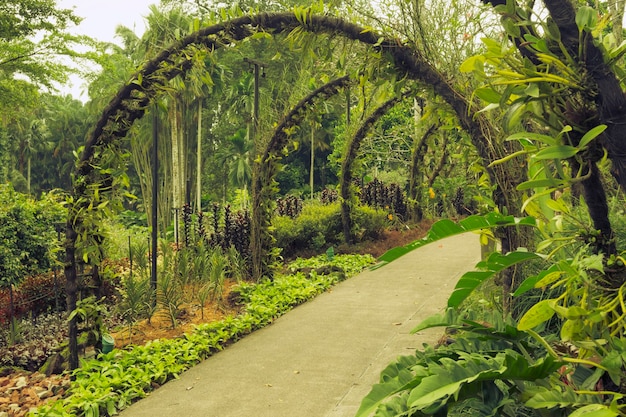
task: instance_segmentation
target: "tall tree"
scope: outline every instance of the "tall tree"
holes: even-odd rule
[[[32,126],[36,111],[41,107],[39,93],[41,89],[55,90],[56,84],[65,82],[72,69],[70,64],[63,63],[58,57],[63,56],[77,59],[87,55],[77,53],[78,45],[93,43],[88,38],[71,36],[68,32],[69,27],[81,21],[71,10],[57,8],[55,0],[17,0],[0,4],[0,98],[0,130],[6,132],[2,135],[6,140],[6,148],[0,150],[7,153],[0,155],[0,159],[8,163],[0,177],[0,181],[7,181],[13,172],[16,152],[20,145],[26,143],[33,134]]]
[[[25,77],[31,82],[37,85],[53,88],[53,81],[61,82],[65,81],[70,68],[57,60],[58,55],[73,56],[80,56],[71,48],[79,42],[84,42],[88,39],[70,36],[66,31],[72,24],[78,24],[81,20],[70,10],[57,8],[55,0],[17,0],[9,2],[4,2],[0,7],[0,39],[2,43],[0,47],[0,67],[4,80],[11,79],[18,74]]]

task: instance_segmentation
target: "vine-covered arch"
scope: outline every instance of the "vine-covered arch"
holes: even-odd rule
[[[362,143],[371,129],[379,119],[398,103],[412,92],[408,90],[398,96],[393,97],[384,102],[371,113],[363,122],[352,137],[348,144],[344,153],[343,158],[340,175],[341,216],[344,239],[348,243],[353,243],[352,228],[351,210],[353,203],[350,188],[350,183],[352,179],[352,167]]]
[[[194,48],[202,47],[212,51],[240,41],[262,31],[275,35],[299,29],[314,34],[328,34],[342,37],[371,46],[394,64],[401,75],[428,85],[452,107],[464,129],[468,131],[483,161],[488,162],[502,157],[503,153],[491,139],[492,133],[482,115],[473,116],[472,103],[459,94],[439,72],[415,52],[411,47],[393,39],[388,39],[375,31],[336,17],[313,14],[310,9],[285,13],[262,13],[252,16],[243,16],[203,28],[185,37],[160,53],[140,68],[127,84],[123,86],[105,109],[92,130],[79,159],[74,179],[73,194],[70,199],[66,235],[66,250],[65,269],[68,307],[70,311],[75,309],[77,285],[76,258],[77,243],[81,244],[85,257],[91,234],[97,234],[90,227],[89,214],[97,211],[107,205],[107,199],[115,188],[117,180],[107,165],[105,147],[116,145],[116,141],[126,135],[136,120],[143,117],[148,107],[163,91],[167,83],[178,75],[183,75],[191,68]],[[505,200],[516,193],[510,184],[500,182],[501,195]],[[70,321],[70,352],[76,352],[76,324]],[[71,354],[69,367],[74,368],[78,365],[77,354]],[[506,176],[491,175],[494,182]],[[505,165],[499,165],[494,169],[505,170]],[[94,245],[99,244],[97,236]]]
[[[298,102],[283,119],[274,130],[274,133],[261,153],[260,157],[255,162],[252,189],[251,253],[252,257],[253,279],[259,279],[268,271],[266,263],[272,261],[263,258],[270,254],[265,251],[271,246],[272,236],[267,234],[271,213],[271,209],[267,203],[262,207],[262,203],[270,200],[274,197],[271,184],[277,173],[278,168],[276,162],[281,158],[282,150],[288,146],[289,136],[289,131],[303,120],[309,110],[317,101],[326,99],[336,94],[342,89],[348,87],[354,80],[347,75],[333,80],[314,90]]]

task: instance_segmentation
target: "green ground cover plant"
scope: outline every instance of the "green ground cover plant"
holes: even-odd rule
[[[181,338],[159,340],[127,350],[115,350],[107,354],[100,354],[97,358],[83,361],[80,368],[73,372],[74,381],[67,397],[52,404],[45,405],[33,412],[32,416],[66,417],[73,416],[95,417],[114,414],[169,380],[175,378],[187,369],[255,330],[265,326],[294,307],[325,291],[345,277],[353,275],[374,262],[374,257],[358,255],[344,255],[333,258],[333,264],[346,273],[318,274],[314,273],[306,275],[302,273],[279,275],[272,281],[267,280],[257,284],[244,282],[238,287],[240,303],[244,306],[242,313],[236,316],[230,316],[221,321],[197,326],[194,331]],[[320,258],[310,263],[321,266],[329,265]]]

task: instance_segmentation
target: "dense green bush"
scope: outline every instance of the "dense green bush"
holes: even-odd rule
[[[118,219],[104,221],[101,227],[106,237],[103,243],[103,250],[106,258],[115,261],[130,257],[131,250],[135,262],[147,262],[148,258],[148,250],[150,246],[150,232],[147,227],[134,225],[128,226],[121,221],[117,221]]]
[[[46,194],[39,200],[34,200],[23,194],[17,192],[9,185],[0,185],[0,248],[0,286],[4,287],[18,283],[26,276],[48,271],[52,262],[53,248],[58,244],[55,225],[64,221],[65,217],[64,210],[57,196],[52,193]]]
[[[379,209],[367,206],[358,206],[352,211],[353,229],[353,235],[360,241],[370,240],[379,238],[385,229],[389,227],[391,223],[390,222],[389,213],[383,209]]]
[[[300,251],[305,250],[320,252],[329,246],[336,245],[344,242],[343,241],[340,206],[338,202],[326,205],[319,202],[307,202],[299,215],[295,219],[288,216],[276,216],[272,222],[275,229],[274,235],[276,239],[276,245],[282,249],[283,256],[290,257]],[[353,213],[354,224],[357,229],[355,235],[359,238],[364,240],[378,237],[388,224],[387,212],[364,206],[358,206]]]

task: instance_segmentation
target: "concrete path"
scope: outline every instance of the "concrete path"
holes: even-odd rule
[[[193,417],[354,417],[362,399],[379,379],[380,371],[396,357],[412,353],[424,343],[435,343],[442,331],[438,329],[413,335],[409,332],[423,319],[443,310],[450,293],[462,273],[472,269],[480,258],[479,240],[476,234],[464,234],[427,245],[375,271],[366,271],[335,286],[332,290],[289,312],[264,329],[259,330],[186,372],[177,380],[170,382],[121,413],[122,417],[180,416]]]

